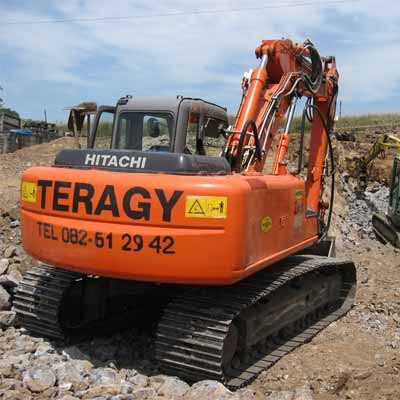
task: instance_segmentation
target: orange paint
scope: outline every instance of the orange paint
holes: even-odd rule
[[[74,271],[112,277],[144,281],[212,284],[227,284],[232,283],[288,255],[293,251],[307,246],[316,240],[316,218],[302,218],[303,229],[295,231],[293,227],[295,212],[295,191],[304,190],[304,182],[295,176],[244,176],[239,174],[213,177],[201,176],[175,176],[159,174],[146,174],[36,167],[26,170],[22,177],[23,181],[37,183],[39,179],[72,183],[70,188],[62,188],[61,192],[65,198],[58,199],[58,203],[69,211],[56,211],[53,206],[54,187],[47,187],[45,207],[42,208],[43,189],[38,187],[36,203],[21,201],[22,239],[27,252],[41,261]],[[152,194],[156,188],[164,190],[166,198],[170,198],[173,192],[178,190],[184,192],[171,211],[171,221],[163,221],[163,210],[155,196],[145,200],[140,196],[132,202],[132,208],[144,201],[150,205],[150,220],[134,220],[123,214],[121,203],[126,192],[133,187],[142,187]],[[104,211],[99,215],[89,214],[82,203],[77,212],[72,212],[73,202],[72,189],[77,182],[91,184],[96,188],[92,201],[93,206],[98,202],[106,182],[114,186],[119,210],[119,217],[114,217],[110,211]],[[227,196],[227,218],[185,218],[185,196]],[[85,245],[74,244],[62,241],[62,227],[87,231],[88,238],[93,240]],[[123,251],[122,234],[140,235],[146,244],[141,251]],[[155,236],[172,237],[174,241],[171,254],[163,254],[148,246]],[[113,245],[111,249],[106,246],[98,249],[94,243],[96,232],[112,235]],[[261,229],[261,219],[266,216],[272,217],[272,227],[266,234]],[[47,232],[47,238],[39,235],[39,222],[52,226],[52,232]],[[279,221],[283,216],[287,219],[283,227]],[[57,240],[51,238],[52,233]]]
[[[294,96],[313,98],[315,106],[319,107],[326,125],[333,116],[329,114],[334,109],[338,75],[334,58],[322,58],[321,83],[316,90],[305,84],[304,76],[310,77],[311,71],[300,55],[311,57],[310,49],[293,43],[289,40],[264,40],[256,50],[256,56],[267,61],[265,67],[257,67],[252,74],[237,115],[227,142],[228,155],[236,156],[241,131],[249,120],[254,121],[264,151],[261,161],[253,158],[243,173],[219,176],[179,175],[116,172],[62,168],[35,167],[25,171],[21,180],[26,181],[21,207],[22,236],[24,247],[29,254],[42,261],[63,268],[88,274],[143,281],[200,284],[231,284],[294,253],[315,243],[319,236],[318,219],[326,209],[321,206],[322,176],[327,149],[327,140],[323,122],[314,114],[306,180],[286,172],[285,158],[290,142],[289,131],[280,137],[271,174],[263,174],[264,164],[274,138]],[[244,133],[247,149],[254,147],[254,136]],[[307,209],[315,211],[306,216]]]

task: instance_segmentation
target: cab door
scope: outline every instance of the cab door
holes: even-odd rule
[[[90,135],[88,138],[87,148],[110,149],[111,145],[114,122],[115,117],[116,107],[112,106],[99,106]]]

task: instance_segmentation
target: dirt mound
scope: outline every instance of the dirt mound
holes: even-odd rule
[[[73,138],[66,137],[55,140],[51,142],[24,148],[13,153],[0,154],[0,210],[7,211],[15,207],[18,203],[19,196],[20,176],[24,170],[32,166],[47,166],[52,164],[57,153],[64,148],[75,148],[75,142]]]

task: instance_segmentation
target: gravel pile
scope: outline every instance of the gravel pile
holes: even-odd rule
[[[111,400],[180,399],[194,400],[207,399],[242,399],[239,393],[233,394],[221,384],[213,381],[202,381],[191,386],[178,378],[158,374],[151,376],[147,376],[132,368],[118,368],[111,362],[101,367],[97,366],[98,360],[89,357],[77,347],[59,348],[46,340],[29,336],[21,329],[9,328],[3,332],[0,338],[0,374],[2,378],[0,385],[0,397],[7,400],[16,399],[50,399],[69,400],[82,399]]]
[[[222,400],[232,400],[257,399],[251,391],[243,389],[233,393],[220,383],[215,381],[201,381],[191,385],[177,377],[162,375],[154,358],[153,332],[134,329],[118,333],[108,337],[99,337],[74,345],[61,342],[52,342],[40,337],[33,337],[25,329],[20,327],[12,306],[14,293],[25,272],[34,261],[24,253],[21,245],[18,209],[0,213],[0,398],[6,400],[52,399],[63,400],[145,400],[149,399],[172,400],[201,400],[205,399]],[[301,399],[302,389],[290,391],[276,391],[270,394],[270,400]],[[311,395],[303,399],[313,399]]]
[[[15,209],[8,212],[2,212],[0,216],[0,328],[5,329],[15,325],[15,313],[12,309],[12,303],[15,290],[18,284],[22,279],[23,273],[27,268],[30,263],[30,259],[24,252],[21,247],[20,234],[18,215],[18,211]]]
[[[376,240],[372,227],[372,215],[375,213],[385,214],[387,209],[388,204],[389,190],[386,186],[374,184],[369,185],[367,189],[364,193],[357,194],[355,188],[357,184],[356,180],[347,175],[343,175],[341,183],[343,196],[346,200],[346,212],[342,214],[339,227],[344,240],[353,244],[358,244],[360,239],[367,239]]]

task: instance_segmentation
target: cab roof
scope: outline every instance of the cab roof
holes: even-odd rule
[[[200,113],[201,110],[205,115],[212,116],[218,119],[225,120],[227,117],[227,109],[214,103],[209,102],[199,98],[191,98],[178,95],[176,96],[135,97],[127,96],[119,99],[117,104],[121,111],[125,110],[150,111],[169,111],[177,115],[180,107],[189,108],[193,111]]]

